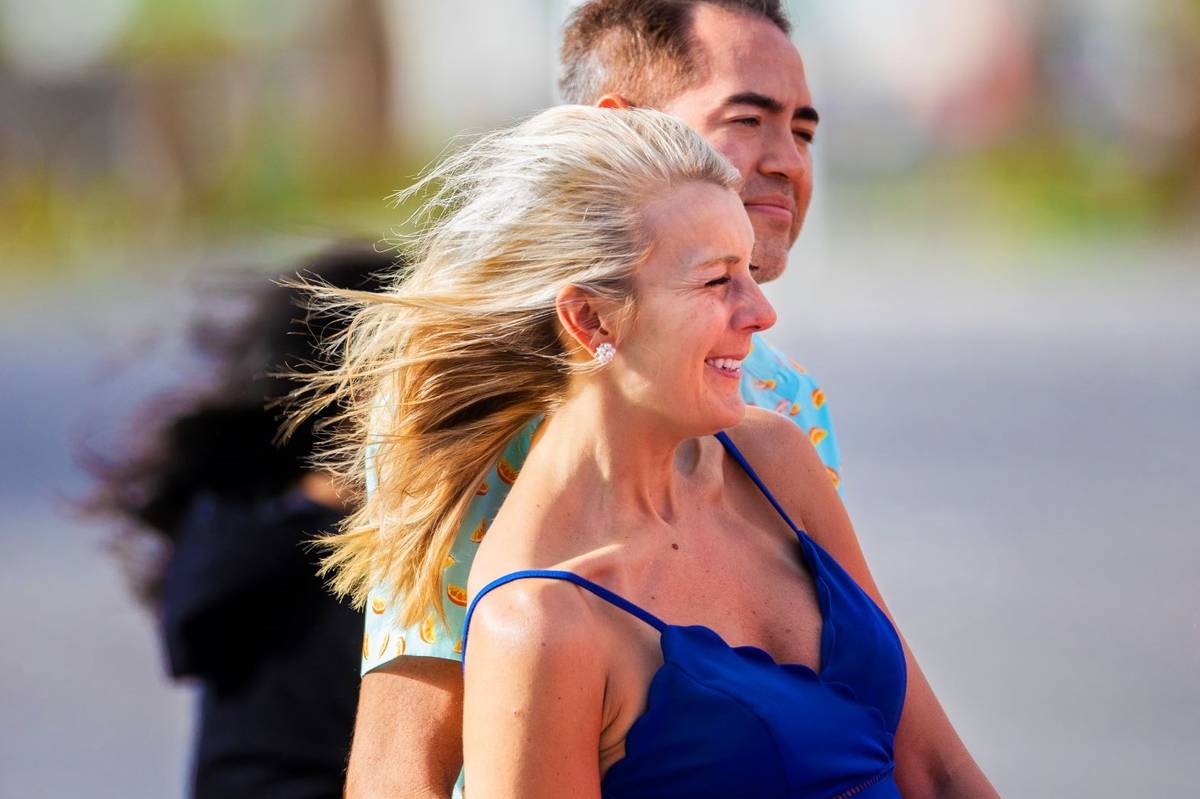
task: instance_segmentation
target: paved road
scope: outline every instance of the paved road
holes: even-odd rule
[[[819,270],[794,269],[771,293],[782,315],[772,339],[807,363],[825,386],[842,437],[847,502],[889,604],[959,730],[1004,795],[1016,797],[1116,797],[1189,794],[1191,759],[1200,747],[1200,478],[1200,426],[1195,417],[1200,391],[1200,278],[1185,246],[1036,250],[987,256],[946,242],[902,243],[830,242]],[[99,551],[99,534],[61,512],[61,496],[79,490],[66,447],[100,408],[119,405],[133,384],[168,380],[164,357],[116,381],[101,379],[119,342],[178,301],[130,307],[119,291],[60,296],[48,309],[9,308],[0,327],[0,371],[3,381],[0,539],[9,555],[0,564],[0,707],[0,796],[157,797],[179,795],[185,769],[190,694],[163,682],[149,620],[126,599],[115,570]]]

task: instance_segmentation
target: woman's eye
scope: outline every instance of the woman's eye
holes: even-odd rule
[[[724,276],[719,278],[709,281],[704,285],[707,287],[714,287],[726,284],[731,281],[729,276]]]

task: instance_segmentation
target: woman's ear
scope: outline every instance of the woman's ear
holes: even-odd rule
[[[556,297],[555,308],[560,323],[563,329],[586,353],[589,358],[600,343],[609,337],[609,331],[605,326],[600,306],[605,301],[573,285],[568,285],[561,289]]]

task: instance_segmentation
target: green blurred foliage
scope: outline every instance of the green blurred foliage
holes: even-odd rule
[[[377,17],[385,0],[348,0],[336,5],[303,0],[136,0],[132,11],[94,72],[74,78],[83,92],[94,91],[106,116],[85,132],[86,137],[114,140],[104,161],[78,168],[91,152],[64,151],[56,130],[34,158],[19,149],[6,152],[0,136],[0,237],[6,248],[5,272],[23,271],[27,277],[59,277],[92,261],[137,263],[179,250],[203,251],[264,236],[381,238],[408,216],[385,200],[434,156],[389,113],[404,102],[389,84],[399,43],[387,40]],[[1077,122],[1033,125],[972,151],[937,145],[905,171],[862,175],[832,174],[828,190],[847,194],[877,221],[901,226],[956,225],[1002,235],[1059,236],[1143,235],[1190,227],[1194,221],[1200,183],[1200,130],[1191,134],[1190,149],[1150,170],[1132,163],[1129,143],[1081,130]],[[1170,14],[1172,36],[1200,58],[1200,0]],[[39,89],[36,80],[16,76],[34,96]],[[453,58],[455,54],[433,47],[437,58]]]

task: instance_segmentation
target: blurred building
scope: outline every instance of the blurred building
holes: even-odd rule
[[[556,38],[561,22],[577,0],[444,0],[348,0],[335,4],[306,0],[0,0],[0,234],[23,263],[61,264],[151,246],[185,246],[275,229],[380,234],[389,216],[383,199],[456,134],[510,121],[554,101]],[[824,122],[817,153],[828,184],[866,187],[915,180],[986,209],[1007,202],[1066,226],[1094,216],[1154,225],[1187,223],[1195,217],[1200,183],[1200,6],[1161,0],[1054,0],[915,0],[903,4],[861,0],[853,3],[790,4]]]

